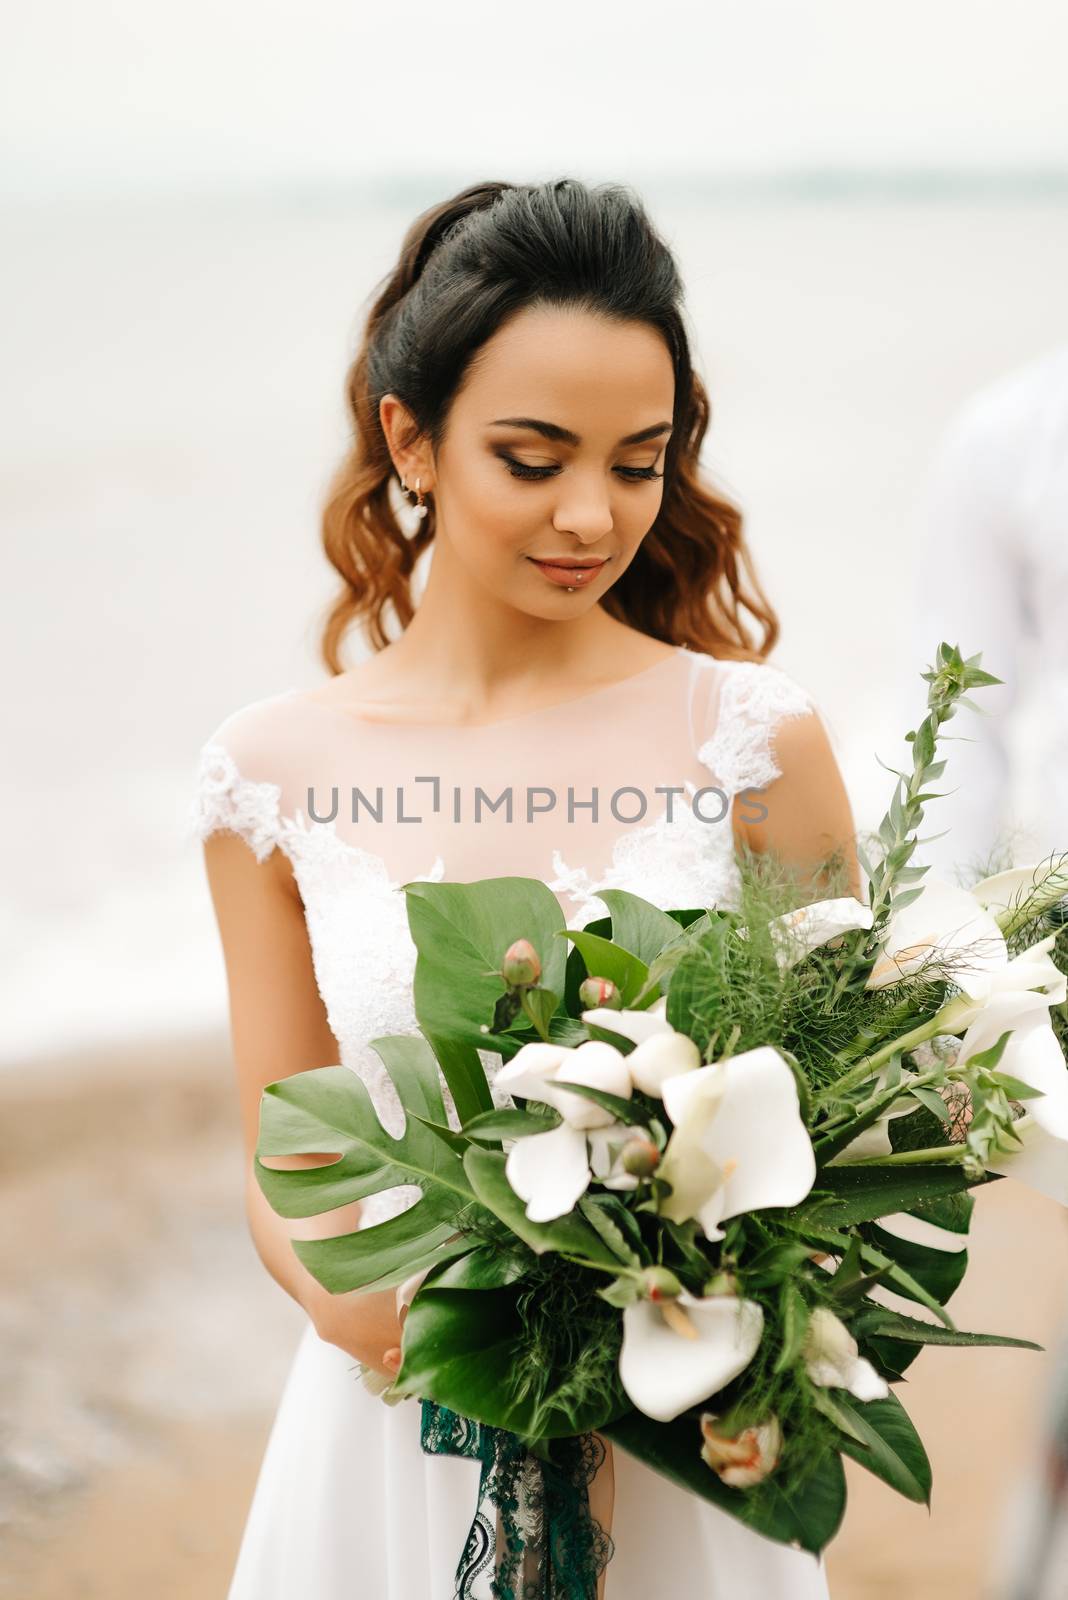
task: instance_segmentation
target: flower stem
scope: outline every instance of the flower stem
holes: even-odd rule
[[[962,1017],[975,1004],[966,996],[959,996],[946,1004],[927,1022],[919,1025],[903,1035],[885,1044],[872,1054],[863,1058],[840,1077],[824,1088],[816,1098],[816,1104],[822,1104],[831,1099],[838,1098],[871,1077],[898,1052],[910,1049],[941,1033],[953,1033]]]
[[[951,1144],[951,1145],[896,1151],[888,1155],[879,1155],[861,1158],[850,1161],[835,1161],[834,1167],[905,1165],[960,1162],[967,1153],[967,1146],[963,1144]]]
[[[951,1080],[954,1074],[943,1065],[902,1081],[893,1092],[895,1096],[899,1095],[903,1097],[916,1088],[940,1083],[947,1078]],[[835,1116],[830,1116],[820,1124],[818,1132],[821,1137],[833,1134],[840,1125],[855,1118],[869,1108],[863,1103],[850,1106]]]

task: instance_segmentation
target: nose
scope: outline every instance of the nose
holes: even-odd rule
[[[613,530],[613,520],[608,490],[599,474],[592,474],[584,479],[568,474],[567,492],[557,504],[553,517],[553,527],[558,532],[572,534],[584,543],[594,543]]]

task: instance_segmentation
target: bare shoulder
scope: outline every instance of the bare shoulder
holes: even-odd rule
[[[774,746],[777,775],[756,794],[741,798],[735,807],[734,828],[737,841],[758,852],[773,852],[785,862],[812,873],[836,856],[844,862],[849,892],[859,897],[861,889],[854,816],[844,780],[826,723],[811,702],[807,710],[784,719],[776,729]]]

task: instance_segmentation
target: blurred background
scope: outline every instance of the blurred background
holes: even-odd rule
[[[274,1408],[304,1317],[261,1268],[246,1231],[222,961],[190,811],[199,748],[223,717],[246,702],[321,679],[316,628],[333,586],[318,544],[318,506],[347,434],[341,384],[371,294],[416,212],[478,178],[623,180],[639,190],[683,267],[697,362],[715,405],[705,466],[744,506],[757,566],[783,624],[775,658],[818,698],[863,828],[877,826],[927,699],[921,674],[944,633],[917,636],[932,537],[929,482],[947,431],[971,398],[1068,343],[1068,13],[1053,0],[900,0],[891,12],[845,0],[540,5],[526,13],[472,0],[391,8],[349,4],[41,0],[7,12],[0,80],[0,188],[5,214],[0,492],[5,530],[0,725],[6,810],[0,1058],[7,1112],[0,1170],[9,1224],[0,1247],[0,1565],[19,1599],[224,1596]],[[1003,1182],[978,1203],[969,1276],[951,1307],[960,1325],[1040,1340],[1049,1350],[925,1351],[903,1395],[935,1465],[931,1513],[852,1469],[847,1524],[828,1557],[835,1600],[976,1600],[996,1568],[1036,1432],[1068,1294],[1063,1211]],[[991,796],[1023,862],[1068,842],[1068,818],[1043,815],[1032,773],[1053,740],[1049,679],[1037,669],[1016,698],[1007,781]],[[1003,677],[994,641],[961,628],[950,640]],[[929,832],[951,825],[953,799],[928,808]]]

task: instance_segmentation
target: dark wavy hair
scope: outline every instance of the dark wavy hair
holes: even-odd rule
[[[413,615],[410,580],[416,561],[435,535],[434,500],[412,536],[401,527],[389,490],[394,468],[379,417],[379,400],[390,391],[403,401],[434,449],[444,436],[449,410],[473,356],[513,314],[531,305],[579,306],[608,318],[646,324],[661,333],[673,360],[675,381],[673,432],[666,447],[662,508],[628,567],[600,601],[606,612],[651,636],[720,657],[759,660],[769,653],[779,636],[779,622],[759,584],[743,534],[741,511],[700,479],[697,459],[712,413],[705,388],[692,366],[677,265],[635,194],[622,184],[587,186],[574,178],[538,183],[480,182],[422,213],[408,228],[397,263],[375,292],[360,348],[346,376],[346,395],[353,426],[353,444],[330,484],[322,515],[323,549],[344,583],[326,618],[320,653],[331,674],[343,672],[339,651],[349,627],[359,620],[375,651],[389,643],[382,616],[390,607],[404,629]],[[763,630],[759,644],[753,643],[742,614],[747,611]]]

